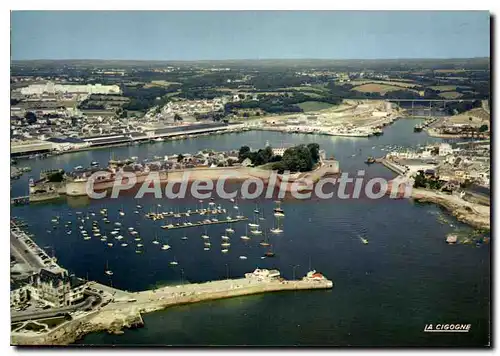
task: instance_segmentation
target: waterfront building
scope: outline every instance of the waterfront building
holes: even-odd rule
[[[84,292],[87,287],[87,282],[69,275],[67,270],[59,267],[50,269],[42,268],[39,273],[31,276],[26,279],[11,282],[11,294],[10,292],[11,305],[21,305],[30,300],[41,301],[53,307],[62,307],[74,304],[84,298]]]

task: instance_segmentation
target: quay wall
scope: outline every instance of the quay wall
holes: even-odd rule
[[[326,280],[312,280],[290,281],[269,280],[265,281],[250,281],[246,279],[236,279],[173,287],[164,287],[157,290],[132,293],[127,293],[132,301],[127,301],[109,304],[101,309],[79,318],[68,322],[45,334],[32,334],[27,335],[17,334],[11,334],[11,345],[67,345],[89,333],[103,331],[120,334],[123,328],[131,328],[142,327],[144,323],[141,314],[160,310],[171,306],[220,299],[256,294],[282,291],[324,289],[329,289],[333,287],[333,282]],[[210,288],[204,292],[182,292],[186,289],[196,290],[198,288]],[[247,283],[247,286],[231,287],[238,283]],[[176,290],[175,296],[171,291]]]

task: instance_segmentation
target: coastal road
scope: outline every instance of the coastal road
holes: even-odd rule
[[[16,233],[11,230],[10,235],[10,240],[11,252],[18,261],[25,264],[29,266],[34,270],[38,270],[44,267],[44,265],[40,258],[32,251],[30,247],[24,244],[20,239],[22,235],[21,233]]]

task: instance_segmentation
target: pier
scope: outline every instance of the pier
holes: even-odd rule
[[[245,217],[243,218],[235,219],[229,219],[218,221],[203,222],[194,223],[183,225],[167,225],[161,226],[161,228],[170,230],[177,229],[196,227],[203,226],[214,225],[218,224],[235,223],[249,220],[247,219],[249,218]]]
[[[142,314],[164,309],[172,306],[256,294],[285,291],[310,290],[320,289],[324,290],[333,288],[333,283],[320,273],[313,271],[308,272],[301,280],[286,280],[280,277],[280,272],[276,270],[263,270],[257,269],[251,273],[246,273],[244,278],[220,280],[203,283],[185,284],[138,292],[127,292],[114,289],[116,293],[113,301],[97,310],[81,314],[69,321],[48,332],[42,333],[33,332],[11,333],[11,344],[16,345],[68,345],[89,332],[107,331],[113,333],[123,333],[122,329],[128,327],[139,327],[144,325]],[[91,286],[98,290],[100,285],[96,283]]]
[[[30,200],[30,196],[21,196],[19,197],[11,198],[11,205],[25,205],[29,204]]]
[[[152,212],[145,214],[145,218],[153,219],[176,218],[187,217],[195,215],[220,215],[226,213],[226,209],[216,209],[212,210],[204,209],[197,209],[193,211],[179,212],[178,213],[172,212],[152,213]]]

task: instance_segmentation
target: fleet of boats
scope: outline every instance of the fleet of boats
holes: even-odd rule
[[[111,222],[109,212],[107,208],[100,209],[98,214],[92,211],[86,212],[77,211],[75,215],[77,222],[73,225],[73,221],[67,221],[64,225],[67,229],[66,234],[71,235],[76,227],[84,240],[98,239],[106,244],[110,248],[116,245],[124,248],[132,244],[136,254],[143,253],[146,242],[139,236],[139,232],[132,226],[125,227],[126,220],[121,218],[126,215],[123,205],[117,211],[119,221]],[[228,214],[227,219],[218,220],[217,218],[206,219],[206,221],[226,224],[224,230],[225,234],[220,235],[220,251],[224,254],[228,254],[232,245],[231,236],[236,232],[233,226],[232,211],[210,201],[207,208],[203,208],[203,202],[200,201],[202,207],[183,212],[177,211],[158,212],[159,203],[155,212],[145,213],[144,217],[153,220],[170,218],[177,219],[186,219],[185,224],[189,224],[187,218],[193,215],[207,215]],[[278,201],[273,211],[274,221],[273,227],[268,230],[260,227],[260,221],[266,221],[262,211],[257,204],[253,211],[254,215],[253,221],[245,225],[245,232],[239,238],[246,242],[253,239],[248,235],[264,235],[263,241],[259,241],[259,245],[267,248],[261,258],[275,257],[275,252],[268,236],[268,231],[275,236],[283,232],[280,220],[285,214]],[[164,251],[172,249],[171,245],[167,243],[168,238],[159,238],[157,233],[150,243],[157,246]],[[207,225],[202,225],[205,231],[201,236],[203,243],[203,251],[209,251],[214,245],[207,231]],[[236,215],[236,220],[247,220],[241,213],[237,201],[233,200],[232,208]],[[103,273],[110,277],[114,274],[107,262]],[[51,219],[55,229],[57,225],[61,224],[61,216],[56,216]],[[168,265],[176,266],[180,263],[174,258]],[[136,208],[138,212],[142,211],[143,207],[137,203]],[[245,260],[249,257],[240,254],[239,259]],[[180,240],[188,240],[188,236],[182,236]],[[106,228],[104,224],[112,224]]]

